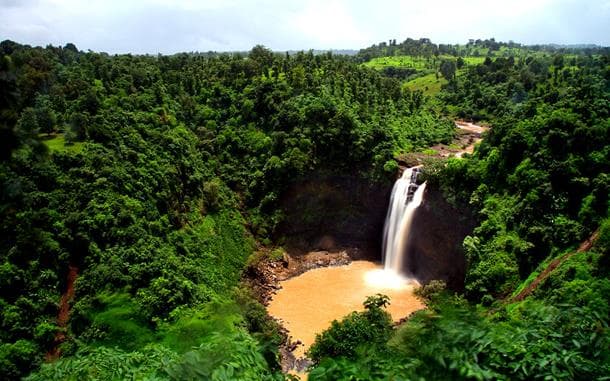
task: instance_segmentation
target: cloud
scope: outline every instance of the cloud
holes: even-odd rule
[[[4,8],[19,7],[25,7],[30,6],[38,2],[38,0],[0,0],[0,9]]]
[[[343,43],[349,46],[356,46],[365,37],[358,26],[347,1],[341,0],[317,0],[307,2],[305,7],[296,14],[293,21],[296,29],[299,34],[312,41],[319,46],[330,46],[341,47]]]
[[[75,43],[79,48],[114,53],[172,53],[181,51],[246,50],[259,43],[276,50],[320,48],[359,48],[390,39],[429,37],[435,42],[453,43],[466,42],[468,38],[492,38],[528,43],[594,43],[610,45],[610,0],[465,0],[461,1],[439,0],[387,0],[383,1],[331,0],[292,1],[280,0],[148,0],[0,0],[0,38],[35,45]]]

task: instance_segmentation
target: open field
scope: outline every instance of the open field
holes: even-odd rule
[[[66,143],[65,139],[64,134],[59,134],[55,135],[50,135],[47,139],[43,140],[44,144],[48,147],[49,151],[54,152],[60,152],[69,151],[77,153],[83,150],[84,143],[80,142],[70,143]]]

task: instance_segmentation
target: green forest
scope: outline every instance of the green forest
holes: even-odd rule
[[[282,200],[291,186],[305,179],[348,175],[373,185],[390,188],[400,167],[397,158],[455,140],[455,119],[481,122],[491,127],[472,155],[446,159],[430,157],[423,167],[429,186],[439,189],[450,204],[471,211],[477,225],[463,242],[467,265],[464,290],[450,290],[434,280],[416,291],[427,306],[396,326],[383,308],[390,301],[382,294],[363,300],[365,310],[352,313],[320,334],[308,353],[312,361],[308,380],[532,380],[607,380],[610,373],[610,217],[610,50],[606,48],[567,48],[474,40],[462,45],[437,45],[426,39],[376,44],[352,56],[308,52],[278,53],[259,45],[244,53],[140,55],[85,52],[72,45],[35,47],[4,40],[0,47],[0,380],[283,380],[297,377],[282,373],[279,347],[286,335],[243,281],[247,269],[285,243],[280,227],[289,212]],[[62,319],[63,298],[70,293],[69,318]]]

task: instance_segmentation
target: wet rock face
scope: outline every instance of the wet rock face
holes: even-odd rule
[[[277,238],[283,238],[287,246],[294,250],[310,251],[315,250],[334,250],[347,247],[360,247],[369,259],[379,259],[383,226],[392,185],[391,179],[385,184],[371,185],[368,181],[351,176],[311,179],[295,184],[283,195],[281,203],[286,217],[278,229]]]
[[[282,196],[282,205],[286,217],[283,223],[279,226],[276,239],[282,239],[284,245],[294,256],[317,250],[335,251],[351,247],[348,253],[351,259],[381,260],[382,233],[393,183],[391,179],[385,185],[371,185],[367,181],[353,177],[346,176],[318,179],[310,179],[294,185]],[[458,291],[463,290],[466,265],[462,245],[463,238],[472,232],[474,221],[467,208],[459,210],[448,203],[442,196],[441,192],[430,186],[426,189],[422,203],[416,211],[413,218],[411,238],[407,248],[406,271],[414,275],[423,284],[435,279],[447,282],[449,288]]]
[[[458,209],[449,204],[442,196],[441,192],[428,186],[421,205],[415,212],[411,229],[411,233],[407,250],[406,270],[415,276],[421,284],[425,284],[433,280],[444,280],[450,289],[457,291],[462,291],[464,287],[464,280],[466,268],[466,263],[462,245],[463,240],[467,235],[471,234],[474,227],[474,220],[467,208]]]

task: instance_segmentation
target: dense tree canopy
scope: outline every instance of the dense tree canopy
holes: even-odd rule
[[[399,83],[334,55],[277,55],[259,45],[247,56],[233,55],[118,56],[78,51],[74,46],[33,48],[6,41],[2,45],[2,108],[3,160],[0,166],[1,199],[0,254],[1,271],[0,304],[0,375],[12,379],[37,367],[46,352],[54,346],[58,297],[65,290],[68,265],[78,268],[75,302],[68,328],[70,341],[63,344],[64,353],[91,353],[91,360],[106,353],[98,346],[120,347],[108,356],[142,356],[145,345],[163,345],[178,356],[188,349],[175,344],[176,327],[188,320],[195,327],[220,318],[228,325],[223,343],[214,342],[215,330],[209,327],[195,332],[193,346],[206,345],[175,364],[184,364],[208,353],[214,345],[239,346],[238,353],[260,353],[249,377],[257,380],[256,366],[268,373],[276,370],[277,356],[269,348],[277,347],[278,333],[252,301],[247,309],[221,317],[209,306],[220,300],[235,300],[234,290],[247,259],[254,249],[254,239],[268,243],[283,214],[277,203],[287,185],[301,178],[349,171],[372,182],[390,182],[395,166],[391,166],[393,155],[440,141],[449,142],[454,134],[452,123],[423,107],[419,98],[401,89]],[[143,363],[143,374],[175,374],[177,365],[161,369],[161,364]],[[211,375],[225,359],[221,357],[207,367]],[[243,340],[243,335],[257,335],[259,341]],[[168,349],[150,348],[159,357]],[[90,365],[78,361],[66,367]]]
[[[280,200],[291,185],[303,179],[348,173],[373,184],[391,185],[398,155],[451,141],[456,133],[451,117],[481,120],[493,126],[474,154],[427,167],[428,184],[440,188],[451,203],[474,210],[478,225],[464,243],[468,264],[464,296],[450,295],[435,284],[420,292],[429,305],[396,330],[381,307],[388,301],[381,295],[366,300],[366,311],[352,314],[320,335],[310,354],[316,362],[309,379],[546,379],[597,379],[609,374],[608,330],[609,266],[610,69],[607,49],[569,50],[476,40],[464,45],[436,45],[425,38],[364,48],[355,59],[329,54],[276,54],[259,45],[248,54],[186,54],[150,56],[116,55],[80,51],[74,46],[34,48],[9,41],[0,42],[0,379],[65,379],[283,379],[278,362],[279,329],[240,283],[241,274],[257,245],[272,245],[284,216]],[[58,302],[69,285],[70,267],[78,272],[68,326],[57,326]],[[561,258],[561,265],[523,302],[509,298],[526,287],[553,260]],[[429,97],[401,82],[415,76],[436,76],[438,96]],[[60,346],[65,358],[41,367],[45,354],[57,345],[57,331],[68,337]],[[378,71],[357,63],[391,55],[408,66],[387,65]],[[589,251],[568,256],[597,229],[599,238]]]

